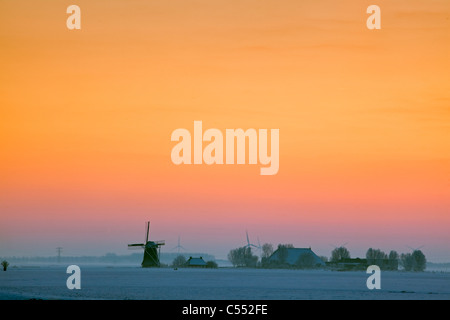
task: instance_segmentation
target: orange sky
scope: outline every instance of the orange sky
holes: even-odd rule
[[[426,245],[424,251],[431,259],[450,261],[450,55],[450,1],[440,0],[377,1],[382,13],[382,30],[366,29],[366,9],[372,1],[261,1],[257,0],[77,1],[82,13],[82,30],[70,32],[66,27],[66,9],[73,1],[46,1],[0,0],[0,213],[0,255],[54,254],[57,245],[74,254],[84,254],[87,244],[95,242],[96,253],[124,252],[127,243],[142,240],[144,221],[151,219],[154,237],[168,240],[168,247],[175,246],[179,234],[185,241],[184,246],[222,256],[245,240],[245,228],[264,242],[287,242],[317,248],[319,254],[329,255],[330,243],[348,243],[350,251],[362,256],[369,246],[406,251],[405,245]],[[180,127],[193,131],[193,120],[203,120],[203,128],[280,129],[280,172],[275,176],[259,176],[260,165],[175,166],[170,159],[172,131]]]

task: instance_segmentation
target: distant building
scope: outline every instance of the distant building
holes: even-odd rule
[[[196,258],[190,257],[187,261],[185,265],[187,267],[194,267],[205,268],[207,267],[207,263],[204,261],[202,257]]]
[[[310,248],[284,248],[278,249],[267,259],[266,266],[271,267],[291,267],[308,268],[321,267],[326,265]]]

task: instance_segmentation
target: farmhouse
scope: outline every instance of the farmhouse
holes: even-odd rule
[[[202,257],[196,258],[190,257],[186,263],[185,266],[187,267],[191,267],[206,268],[207,266],[206,262],[204,261]]]
[[[276,250],[268,259],[267,264],[270,266],[276,266],[295,267],[306,268],[321,267],[326,265],[310,248],[282,248]]]

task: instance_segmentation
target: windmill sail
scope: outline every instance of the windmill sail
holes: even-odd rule
[[[259,248],[259,247],[251,243],[250,244],[248,233],[248,231],[246,231],[247,244],[243,247],[250,247]]]
[[[142,244],[128,244],[129,249],[130,248],[133,247],[137,247],[142,248],[146,245]]]
[[[149,238],[149,229],[150,221],[147,222],[146,236],[144,244],[145,243],[147,243]]]
[[[171,249],[173,250],[177,249],[178,254],[180,253],[180,249],[187,251],[185,250],[187,249],[182,246],[181,245],[180,241],[180,237],[178,237],[178,242],[177,246],[176,246],[173,248]]]

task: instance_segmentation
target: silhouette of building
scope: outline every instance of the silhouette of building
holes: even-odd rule
[[[159,257],[157,249],[158,249],[158,245],[154,242],[152,241],[148,241],[145,246],[143,260],[141,264],[142,267],[159,267],[160,264]]]
[[[206,262],[204,261],[202,257],[196,258],[190,257],[187,261],[185,265],[187,266],[185,267],[193,267],[206,268],[207,266]]]
[[[144,248],[144,253],[143,260],[141,266],[146,268],[149,267],[160,267],[160,246],[165,245],[165,241],[149,241],[149,233],[150,221],[148,221],[146,231],[146,241],[143,243],[128,244],[128,248]]]
[[[282,249],[277,249],[268,259],[268,265],[282,265],[290,267],[298,267],[303,265],[311,267],[321,267],[326,265],[310,248],[284,248]]]

